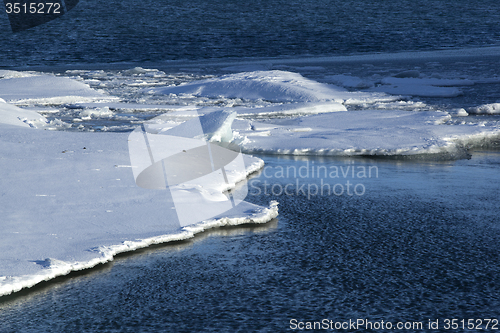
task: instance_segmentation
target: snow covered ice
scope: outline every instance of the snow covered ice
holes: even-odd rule
[[[218,78],[192,82],[172,87],[161,87],[148,89],[147,92],[157,94],[169,94],[214,97],[237,98],[248,100],[263,100],[277,102],[322,102],[343,103],[347,100],[351,102],[373,100],[394,100],[396,99],[380,94],[367,94],[355,92],[349,92],[345,89],[340,87],[321,83],[308,79],[299,74],[278,70],[267,71],[246,72],[222,76]],[[338,105],[339,110],[343,108]]]
[[[48,75],[35,74],[18,77],[11,77],[0,80],[0,97],[9,102],[15,102],[19,104],[23,103],[36,102],[40,104],[69,103],[80,101],[92,101],[106,98],[103,94],[78,81],[67,78]],[[13,76],[11,73],[9,76]]]
[[[277,216],[277,205],[273,203],[267,208],[240,201],[235,207],[210,215],[208,219],[195,221],[188,226],[181,227],[167,191],[143,189],[135,184],[130,161],[128,145],[128,133],[102,133],[51,131],[38,130],[29,127],[43,127],[44,118],[35,112],[23,110],[13,105],[2,102],[0,106],[2,120],[0,124],[1,150],[0,168],[2,172],[0,207],[1,212],[0,259],[1,266],[0,295],[5,295],[70,272],[91,267],[112,260],[114,255],[153,244],[189,238],[205,229],[225,225],[266,222]],[[227,166],[228,183],[223,187],[219,184],[212,184],[220,191],[229,189],[263,166],[262,160],[245,155],[243,169],[238,172],[232,172],[231,165]],[[212,136],[217,135],[217,121],[212,121]]]
[[[392,102],[400,97],[386,95],[380,92],[387,92],[396,95],[454,97],[462,94],[454,86],[469,86],[474,84],[472,80],[458,79],[416,78],[421,75],[416,71],[404,73],[383,79],[380,86],[374,87],[375,83],[363,84],[351,77],[343,76],[336,76],[332,78],[346,86],[370,87],[366,92],[352,92],[336,86],[315,82],[298,74],[279,71],[260,71],[223,76],[219,78],[192,82],[173,87],[148,89],[156,94],[183,94],[200,96],[232,98],[236,97],[255,100],[296,101],[285,105],[289,116],[296,107],[295,117],[283,119],[237,119],[232,128],[237,131],[243,152],[251,153],[306,155],[398,155],[439,154],[443,153],[463,155],[460,151],[463,147],[470,147],[488,140],[498,138],[498,127],[495,123],[490,126],[475,124],[453,125],[446,124],[452,117],[468,115],[464,110],[450,110],[450,113],[437,111],[413,112],[394,110],[369,110],[346,112],[329,112],[343,109],[329,110],[326,104],[320,106],[326,113],[317,112],[307,115],[301,111],[310,103],[326,103],[330,100],[343,106],[367,105]],[[284,112],[274,106],[257,108],[258,115],[277,115]],[[234,107],[239,115],[249,115],[244,107]],[[214,110],[201,108],[201,112]]]
[[[164,190],[143,188],[136,183],[142,171],[169,156],[152,152],[153,162],[142,166],[133,161],[129,153],[133,140],[141,146],[144,138],[161,141],[170,136],[189,135],[188,140],[205,140],[214,144],[237,145],[243,153],[310,155],[384,155],[397,156],[446,154],[453,158],[462,157],[467,148],[500,138],[499,126],[497,121],[470,122],[468,114],[498,114],[498,103],[437,110],[407,96],[425,96],[451,98],[462,94],[461,88],[477,84],[474,79],[428,77],[413,69],[383,77],[362,78],[347,74],[324,75],[322,82],[283,69],[259,70],[208,77],[169,76],[157,70],[136,69],[105,75],[100,71],[68,71],[66,77],[34,72],[0,71],[0,168],[3,173],[0,183],[0,295],[8,294],[52,278],[112,260],[115,254],[159,243],[188,238],[209,228],[242,223],[265,223],[278,215],[277,203],[273,202],[267,207],[256,206],[238,198],[236,207],[187,223],[180,223],[172,204],[176,195]],[[223,194],[263,166],[263,160],[244,154],[242,162],[228,165],[226,171],[227,180],[213,178],[205,183],[208,189],[179,183],[177,199],[191,205],[189,193],[215,201],[228,199]],[[308,66],[308,71],[320,71],[321,67]],[[117,131],[103,133],[110,128]],[[102,133],[93,133],[97,127]]]
[[[468,109],[468,112],[472,114],[500,114],[500,103],[493,103],[491,104],[487,104],[476,107],[472,107]]]
[[[316,115],[308,117],[300,117],[290,120],[278,120],[271,122],[254,122],[243,120],[236,123],[239,127],[239,133],[248,138],[242,145],[244,151],[250,153],[261,153],[303,155],[339,155],[343,156],[362,155],[407,155],[449,153],[454,154],[462,147],[470,146],[489,138],[498,138],[499,132],[497,127],[487,127],[476,125],[460,125],[452,126],[444,124],[452,117],[447,113],[424,111],[420,112],[368,110],[343,113],[337,113],[329,115]]]

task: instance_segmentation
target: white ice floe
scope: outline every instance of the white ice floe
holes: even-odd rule
[[[222,214],[181,227],[176,211],[172,209],[172,197],[169,191],[145,189],[137,186],[133,174],[130,161],[128,133],[53,132],[20,127],[27,125],[18,115],[33,116],[33,111],[26,112],[5,103],[0,103],[0,112],[7,117],[0,118],[0,168],[2,175],[0,186],[0,297],[71,272],[91,267],[112,260],[114,255],[154,244],[190,238],[196,233],[215,227],[248,223],[265,223],[278,215],[277,203],[271,203],[269,208],[257,206],[244,201]],[[244,156],[244,168],[233,168],[231,164],[226,165],[227,179],[224,183],[205,184],[201,192],[211,195],[236,187],[238,183],[263,166],[263,160],[250,156]],[[229,112],[207,115],[206,129],[215,141],[224,139],[234,115]],[[194,202],[189,202],[193,208],[198,205]]]
[[[499,128],[476,125],[445,125],[451,117],[447,112],[418,112],[378,110],[356,111],[306,116],[293,119],[276,119],[271,121],[261,122],[249,120],[236,120],[233,126],[240,136],[244,137],[242,148],[243,152],[256,153],[306,155],[404,155],[449,153],[453,154],[465,146],[479,143],[483,140],[496,138],[500,136]]]
[[[343,102],[343,98],[338,98],[338,94],[344,91],[332,86],[332,87],[304,78],[300,74],[275,70],[276,71],[263,71],[247,72],[236,74],[225,75],[221,77],[182,84],[178,86],[154,88],[148,91],[159,94],[177,94],[211,97],[218,97],[239,98],[257,100],[264,100],[278,102],[309,102],[330,101]]]
[[[457,117],[465,117],[469,115],[469,114],[465,109],[461,108],[455,108],[457,109],[452,109],[445,111],[448,113],[452,116]]]
[[[113,116],[113,112],[111,111],[109,107],[105,106],[106,107],[90,109],[86,109],[80,112],[81,119],[86,120],[93,118],[91,117],[98,118],[104,118]]]
[[[37,74],[39,75],[19,76],[9,76],[12,78],[6,78],[0,79],[0,97],[9,102],[19,104],[31,103],[44,104],[55,104],[70,103],[87,102],[104,99],[112,98],[91,88],[84,83],[69,78]]]
[[[136,67],[131,69],[123,71],[122,74],[123,75],[146,75],[157,76],[159,75],[164,76],[165,74],[164,72],[160,71],[157,69],[148,69],[140,67]]]
[[[396,98],[382,94],[368,94],[360,92],[350,92],[341,87],[317,82],[306,78],[297,73],[275,70],[271,71],[264,71],[248,72],[226,75],[216,78],[191,82],[175,86],[152,88],[145,91],[154,94],[200,96],[215,98],[221,97],[230,98],[240,98],[250,100],[262,100],[274,102],[330,102],[350,104],[355,104],[385,100],[390,101]]]
[[[468,108],[466,112],[473,114],[500,114],[500,103],[494,103],[490,104],[485,104],[480,106]]]
[[[0,122],[6,124],[18,126],[31,127],[43,127],[47,122],[46,118],[42,116],[36,112],[22,109],[13,105],[7,103],[3,100],[0,100]]]
[[[78,251],[83,249],[76,238],[74,242],[79,248],[72,247],[68,244],[61,244],[61,253],[63,245],[67,247],[68,252],[63,253],[66,261],[49,258],[41,260],[25,260],[29,258],[21,254],[21,258],[2,258],[0,262],[2,266],[2,273],[24,266],[24,274],[5,276],[0,276],[0,296],[7,295],[38,284],[72,272],[92,268],[100,264],[112,261],[117,254],[133,251],[153,245],[189,239],[202,232],[214,228],[247,224],[258,224],[267,223],[278,216],[278,205],[277,201],[271,201],[269,208],[260,207],[246,202],[238,205],[236,209],[227,212],[222,216],[193,225],[182,228],[177,232],[153,237],[123,241],[119,244],[111,245],[103,245],[87,249],[86,258],[79,258],[83,254]],[[33,234],[29,236],[36,244],[44,246],[37,237]],[[59,242],[57,234],[53,234],[52,242]],[[38,253],[46,253],[46,250],[34,253],[30,253],[36,258]],[[14,244],[11,246],[22,246],[27,244],[23,242]],[[19,255],[7,248],[12,255]],[[122,227],[117,223],[116,228]],[[110,243],[108,238],[105,243]],[[44,239],[45,243],[50,239]],[[82,262],[77,259],[84,259]]]

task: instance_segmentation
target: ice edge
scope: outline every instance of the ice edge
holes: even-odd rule
[[[240,217],[213,219],[203,221],[194,225],[184,227],[180,229],[179,233],[169,234],[133,241],[126,241],[119,245],[115,245],[104,247],[99,247],[98,250],[103,256],[86,262],[69,263],[58,261],[48,269],[43,274],[31,275],[16,277],[14,281],[9,281],[9,277],[2,277],[3,281],[0,281],[0,297],[9,295],[34,286],[40,283],[52,280],[58,277],[67,275],[73,272],[92,268],[100,264],[104,264],[113,261],[115,256],[121,253],[129,252],[155,245],[184,240],[192,238],[197,234],[213,228],[228,226],[234,226],[246,224],[263,224],[272,220],[278,216],[278,201],[271,201],[268,208],[262,208],[251,215]]]

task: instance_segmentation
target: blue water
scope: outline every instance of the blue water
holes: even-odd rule
[[[336,55],[362,53],[429,50],[500,45],[500,3],[496,0],[458,0],[454,1],[434,0],[401,1],[349,0],[268,0],[246,1],[222,0],[115,1],[82,0],[75,8],[62,17],[42,26],[15,34],[11,33],[6,13],[0,21],[0,66],[53,65],[83,63],[141,62],[149,61],[158,62],[169,60],[190,59],[260,57],[294,57],[300,55]]]

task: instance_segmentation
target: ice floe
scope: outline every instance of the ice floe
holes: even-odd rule
[[[485,104],[480,106],[468,108],[466,112],[473,114],[500,114],[500,103],[494,103],[490,104]]]
[[[225,75],[221,77],[191,82],[175,86],[152,88],[146,91],[152,94],[204,96],[214,98],[220,97],[233,98],[240,98],[250,100],[262,100],[276,102],[329,102],[353,104],[371,101],[372,102],[383,100],[394,100],[394,98],[383,94],[368,94],[361,92],[350,92],[341,87],[317,82],[306,78],[297,73],[275,70],[271,71],[259,71]]]
[[[42,116],[36,112],[22,109],[13,105],[7,103],[3,100],[0,100],[0,122],[6,124],[18,126],[31,127],[41,127],[47,122],[46,118]]]
[[[40,104],[52,104],[67,103],[88,102],[103,99],[109,99],[110,97],[89,87],[84,83],[72,79],[50,75],[30,75],[26,76],[10,74],[10,78],[6,78],[0,79],[0,97],[9,102],[19,104],[33,102]]]
[[[450,109],[445,111],[451,115],[451,116],[458,117],[465,117],[469,115],[469,114],[465,109],[461,108],[458,108],[454,109]]]
[[[198,202],[182,202],[193,198],[188,192],[228,201],[222,192],[234,189],[252,173],[263,167],[262,159],[248,155],[242,156],[241,163],[228,163],[224,168],[226,178],[220,181],[204,182],[202,189],[195,180],[184,184],[176,191],[182,195],[175,197],[175,191],[153,190],[140,187],[135,180],[129,144],[129,133],[96,133],[36,130],[34,124],[46,125],[46,119],[34,111],[23,109],[2,100],[0,104],[0,168],[3,172],[0,184],[0,226],[0,297],[71,272],[92,267],[111,260],[118,253],[164,242],[186,239],[209,228],[247,223],[265,223],[278,215],[277,202],[266,208],[235,199],[230,208],[196,215],[209,218],[191,219],[189,223],[181,223],[179,215],[174,208],[180,203],[190,208],[192,212],[204,213]],[[26,85],[25,91],[17,94],[14,89],[3,91],[5,98],[16,103],[22,100],[46,99],[55,96],[68,96],[67,86],[81,88],[72,91],[83,93],[82,96],[73,95],[78,101],[88,96],[102,97],[100,93],[86,93],[88,88],[72,84],[51,86],[49,92],[37,93],[36,88],[40,82],[31,80],[37,76],[26,76],[13,83],[16,87]],[[215,142],[232,141],[231,124],[237,114],[227,111],[207,113],[199,122],[205,136],[199,139]],[[88,112],[89,117],[107,115],[111,110],[104,108]],[[145,125],[155,127],[161,133],[158,122],[152,121]],[[168,127],[163,134],[176,136]],[[0,83],[6,84],[16,79],[2,79]],[[180,125],[186,130],[190,126],[187,122]],[[182,151],[183,146],[174,146]]]
[[[45,131],[2,124],[0,126],[0,167],[3,172],[1,186],[0,207],[2,231],[0,235],[0,277],[0,295],[4,295],[72,271],[92,267],[100,263],[112,260],[113,254],[146,246],[155,243],[192,237],[193,233],[212,227],[228,224],[250,223],[267,221],[277,216],[276,204],[268,209],[243,202],[227,214],[202,221],[187,229],[181,229],[175,211],[170,208],[168,191],[148,190],[135,185],[132,168],[123,168],[130,165],[128,146],[128,133],[81,133]],[[262,159],[246,156],[244,173],[229,172],[229,188],[263,166]],[[222,190],[227,190],[228,185],[215,184]]]
[[[477,144],[486,139],[498,139],[500,135],[500,130],[494,126],[489,127],[476,124],[462,125],[449,125],[445,124],[451,117],[447,112],[418,112],[378,110],[355,111],[297,117],[293,119],[279,119],[263,122],[248,120],[235,120],[234,129],[243,137],[242,150],[248,153],[307,155],[406,155],[445,153],[454,155],[465,146]]]

